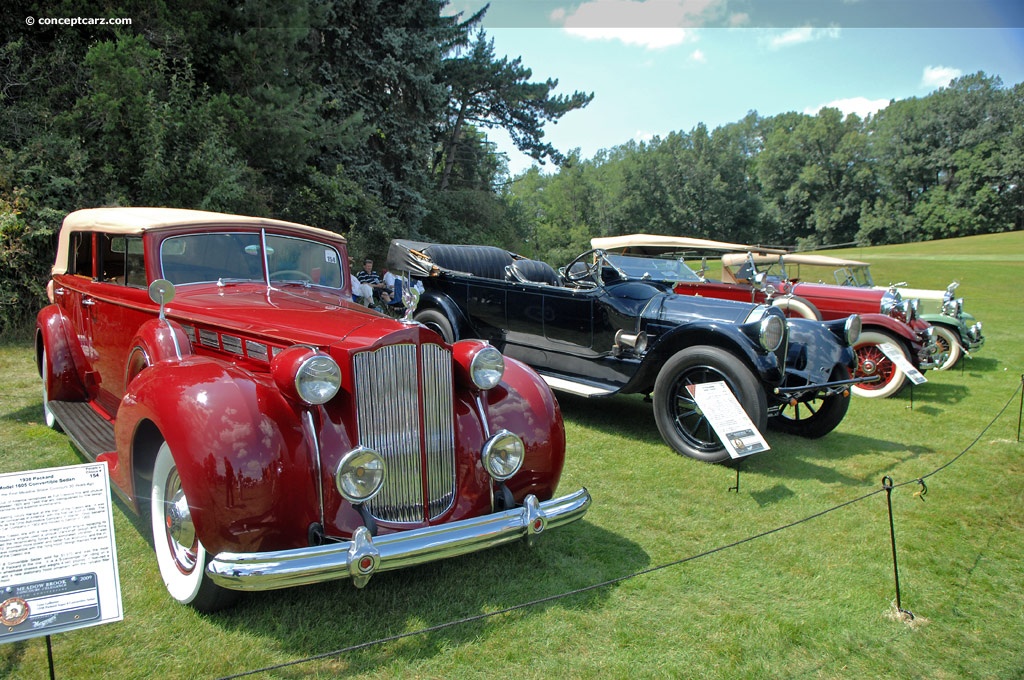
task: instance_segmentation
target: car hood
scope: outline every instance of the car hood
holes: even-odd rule
[[[342,340],[370,324],[398,326],[397,322],[367,308],[340,297],[337,292],[291,285],[271,288],[246,284],[238,284],[217,288],[213,286],[189,287],[178,287],[173,301],[167,305],[167,315],[176,321],[232,330],[244,335],[264,336],[285,344],[302,343],[326,346]]]
[[[844,286],[825,284],[796,282],[788,292],[798,296],[814,299],[831,299],[855,301],[866,303],[874,303],[880,305],[885,291],[876,289],[851,286]]]
[[[652,299],[642,315],[648,319],[682,322],[693,320],[713,320],[731,323],[745,323],[751,312],[759,305],[723,299],[684,295],[665,294]]]

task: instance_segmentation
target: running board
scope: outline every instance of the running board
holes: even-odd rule
[[[566,392],[580,396],[591,397],[607,396],[615,393],[617,390],[585,383],[578,382],[543,374],[541,374],[542,379],[546,382],[551,389]]]
[[[66,401],[49,401],[49,408],[64,431],[77,447],[89,458],[94,460],[104,453],[116,451],[116,445],[113,424],[95,411],[88,402]]]

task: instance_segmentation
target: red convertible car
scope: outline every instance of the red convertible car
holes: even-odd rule
[[[230,604],[236,591],[274,589],[349,577],[360,588],[376,573],[454,556],[526,538],[582,517],[591,502],[586,488],[555,498],[564,460],[565,432],[557,402],[537,373],[478,339],[450,343],[411,319],[394,320],[352,302],[345,239],[331,232],[281,221],[197,211],[151,208],[105,208],[73,212],[63,221],[49,292],[52,303],[39,312],[35,344],[47,424],[65,431],[86,459],[106,461],[114,489],[131,510],[150,516],[159,571],[173,599],[207,612]]]
[[[880,349],[883,343],[894,345],[917,370],[923,371],[941,364],[932,326],[918,317],[916,301],[903,299],[897,290],[886,291],[801,281],[787,278],[784,264],[802,256],[781,250],[682,237],[636,234],[618,237],[593,238],[591,245],[614,256],[646,259],[653,278],[672,280],[677,294],[767,303],[782,308],[788,316],[824,320],[840,319],[855,313],[861,316],[862,332],[855,345],[859,361],[854,377],[879,377],[877,381],[858,383],[852,391],[862,397],[882,398],[896,395],[907,384],[906,374]],[[720,279],[708,278],[708,252],[721,256]],[[686,264],[687,260],[701,262],[697,271]],[[645,264],[634,261],[629,264],[634,268]]]

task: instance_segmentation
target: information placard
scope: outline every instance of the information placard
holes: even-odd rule
[[[759,452],[769,450],[769,446],[724,381],[687,386],[702,412],[707,419],[732,458],[739,458]]]
[[[897,346],[891,343],[880,343],[879,348],[900,370],[904,372],[913,384],[917,385],[927,382],[927,378],[909,362],[901,349]]]
[[[105,462],[4,474],[0,476],[0,644],[123,619],[108,475]]]

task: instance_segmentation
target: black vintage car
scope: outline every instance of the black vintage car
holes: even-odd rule
[[[521,360],[536,370],[553,389],[591,397],[640,392],[652,396],[656,422],[663,439],[678,453],[708,462],[722,462],[730,456],[697,405],[688,385],[724,381],[759,430],[769,424],[780,430],[807,437],[820,437],[833,430],[847,413],[855,357],[851,347],[860,331],[859,316],[827,322],[785,318],[781,310],[764,305],[672,294],[671,286],[655,277],[633,277],[609,261],[602,250],[590,250],[556,272],[551,266],[492,246],[432,244],[400,239],[392,241],[387,262],[391,271],[404,273],[423,288],[412,317],[450,342],[465,338],[484,338],[508,356]]]

